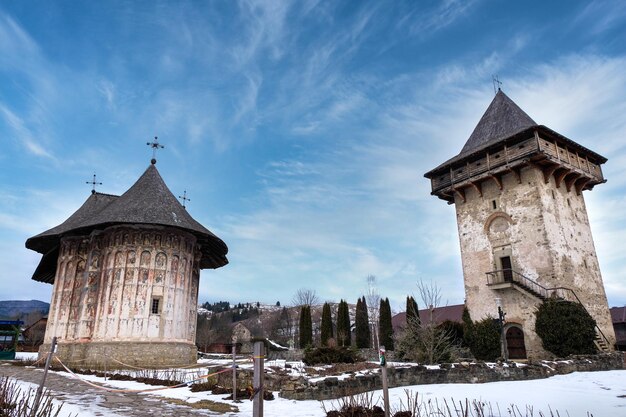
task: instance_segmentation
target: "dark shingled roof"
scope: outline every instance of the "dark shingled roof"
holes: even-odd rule
[[[463,304],[456,305],[437,307],[432,310],[432,319],[433,323],[438,325],[446,321],[451,321],[461,323],[462,321],[462,316],[465,305]],[[392,325],[394,331],[405,327],[406,323],[406,312],[401,312],[392,317]],[[431,317],[430,309],[427,308],[419,310],[419,316],[421,321],[428,321]]]
[[[554,137],[566,142],[570,146],[580,150],[595,159],[597,163],[606,163],[606,158],[590,150],[545,126],[539,125],[505,94],[499,89],[494,98],[476,126],[459,154],[451,158],[425,174],[429,178],[444,169],[448,169],[452,165],[463,161],[474,154],[478,154],[486,149],[517,138],[531,136],[535,130],[550,137]]]
[[[500,89],[485,112],[461,151],[461,155],[469,153],[478,149],[486,147],[501,140],[512,136],[530,127],[537,126],[537,123],[532,119],[507,96]]]
[[[191,217],[167,187],[155,166],[151,164],[134,185],[121,196],[116,196],[98,193],[93,193],[81,207],[62,224],[31,238],[26,241],[26,247],[46,255],[57,248],[61,236],[71,233],[87,234],[96,229],[100,229],[117,224],[135,224],[158,225],[175,227],[190,232],[196,236],[201,246],[202,256],[200,263],[200,268],[217,268],[228,264],[226,256],[228,249],[223,241]]]
[[[443,163],[426,174],[427,178],[432,173],[461,160],[475,152],[500,142],[515,135],[538,126],[528,115],[507,96],[499,89],[496,95],[476,126],[459,154]]]
[[[78,210],[72,214],[69,218],[59,225],[30,238],[26,242],[26,247],[43,254],[47,253],[57,245],[59,236],[69,231],[81,228],[92,218],[95,216],[112,202],[119,198],[118,196],[94,192],[88,198]]]

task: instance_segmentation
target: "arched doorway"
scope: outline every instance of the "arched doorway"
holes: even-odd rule
[[[506,339],[508,354],[509,359],[525,359],[527,358],[524,340],[524,335],[521,327],[515,326],[510,326],[506,331]]]

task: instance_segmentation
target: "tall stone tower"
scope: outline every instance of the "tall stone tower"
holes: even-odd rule
[[[474,321],[499,314],[496,303],[500,303],[506,315],[505,332],[509,358],[548,357],[534,329],[536,309],[546,297],[557,297],[581,303],[597,322],[597,343],[604,348],[612,348],[615,338],[582,192],[604,182],[601,166],[607,159],[544,126],[536,123],[507,96],[499,90],[459,154],[424,175],[431,180],[432,194],[455,206],[459,235],[467,306]]]
[[[101,367],[106,363],[109,368],[132,366],[184,365],[196,362],[195,332],[200,269],[221,267],[227,264],[227,247],[224,242],[192,218],[166,186],[157,170],[154,161],[132,187],[119,197],[93,191],[82,206],[63,223],[27,240],[26,247],[44,255],[32,278],[38,281],[54,284],[44,344],[40,350],[40,356],[47,352],[54,335],[58,340],[57,356],[67,364],[76,366]]]

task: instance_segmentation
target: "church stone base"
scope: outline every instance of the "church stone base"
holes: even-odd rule
[[[66,366],[76,368],[105,369],[109,370],[116,369],[126,369],[134,367],[143,368],[153,368],[160,367],[164,368],[185,366],[195,364],[197,360],[197,348],[193,343],[173,342],[166,343],[160,342],[62,342],[57,344],[56,355]],[[50,349],[50,344],[42,344],[39,350],[39,359],[45,358]]]

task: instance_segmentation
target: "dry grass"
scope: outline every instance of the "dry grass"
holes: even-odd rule
[[[217,402],[209,400],[203,400],[193,403],[189,403],[179,399],[167,399],[165,400],[173,404],[187,406],[196,409],[201,409],[219,413],[236,413],[239,411],[237,407],[226,403]]]

